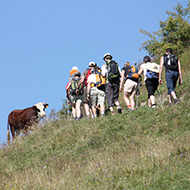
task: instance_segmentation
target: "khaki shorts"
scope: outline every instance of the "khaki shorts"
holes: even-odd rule
[[[124,86],[124,92],[130,93],[137,90],[137,82],[132,81],[134,80],[127,79]]]
[[[90,92],[91,102],[93,106],[98,106],[104,104],[105,104],[105,92],[96,88],[92,88]]]
[[[82,103],[82,101],[83,95],[72,95],[71,98],[71,103],[73,104],[78,103]]]

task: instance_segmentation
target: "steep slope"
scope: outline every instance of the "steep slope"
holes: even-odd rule
[[[188,60],[190,60],[190,53],[188,52],[181,59],[183,70],[184,82],[182,86],[177,86],[176,90],[181,100],[180,104],[169,107],[165,105],[156,109],[149,109],[145,106],[138,109],[133,112],[127,112],[123,114],[88,120],[84,119],[76,122],[64,119],[49,122],[32,132],[30,136],[22,137],[13,144],[1,148],[0,153],[0,189],[28,189],[32,190],[51,189],[82,189],[122,189],[189,189],[190,163],[190,114],[189,110],[190,104],[190,76]],[[166,90],[165,84],[161,86],[160,91],[163,97]],[[146,100],[146,96],[142,92],[139,101]]]

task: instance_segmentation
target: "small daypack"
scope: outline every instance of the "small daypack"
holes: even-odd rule
[[[106,63],[108,70],[108,80],[111,81],[114,79],[119,79],[120,78],[120,74],[118,65],[116,61],[112,60],[108,63]]]
[[[71,81],[70,90],[70,94],[72,95],[76,95],[76,91],[78,87],[78,84],[81,78],[77,79],[73,78]],[[82,94],[82,91],[80,86],[79,89],[79,94]]]
[[[154,71],[147,70],[146,75],[146,77],[150,79],[155,78],[159,79],[158,78],[158,73],[152,72]]]
[[[164,58],[164,64],[166,68],[166,70],[169,70],[178,71],[178,59],[174,54],[170,55],[166,55],[165,53]]]
[[[96,82],[97,83],[91,83],[91,88],[94,87],[96,87],[100,89],[104,89],[103,88],[106,82],[105,78],[101,75],[101,70],[99,69],[97,70],[95,70]]]
[[[130,65],[126,67],[128,67],[126,74],[125,72],[125,77],[126,79],[130,78],[134,78],[138,79],[139,77],[137,66],[136,68],[134,65]]]

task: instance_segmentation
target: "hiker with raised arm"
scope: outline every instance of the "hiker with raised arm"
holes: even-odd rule
[[[135,108],[135,95],[137,91],[137,86],[139,78],[138,70],[136,66],[132,65],[131,66],[129,62],[126,62],[124,66],[121,71],[120,91],[121,93],[123,86],[123,81],[125,81],[124,88],[124,92],[123,97],[129,111],[130,110],[134,110]]]
[[[92,107],[93,117],[97,117],[97,110],[100,106],[100,111],[101,117],[103,117],[105,113],[105,91],[104,93],[105,87],[105,78],[103,78],[101,74],[101,70],[98,68],[93,68],[92,67],[90,76],[88,77],[87,84],[87,99],[92,102]],[[93,63],[95,64],[94,61]]]
[[[159,84],[158,81],[159,65],[155,63],[151,62],[151,58],[149,56],[145,56],[143,59],[143,63],[140,67],[138,74],[141,75],[143,72],[144,78],[144,79],[146,87],[148,94],[148,106],[154,108],[156,107],[155,97],[154,94],[157,89]]]
[[[112,60],[112,56],[110,53],[106,53],[103,57],[103,59],[105,62],[105,64],[103,64],[101,69],[102,71],[102,76],[106,78],[106,83],[105,90],[107,103],[110,111],[113,116],[114,112],[114,106],[117,106],[117,109],[118,113],[121,113],[122,111],[119,100],[118,101],[119,93],[120,75],[120,70],[119,66],[116,61]]]
[[[175,89],[177,82],[179,76],[179,85],[183,84],[182,83],[182,75],[180,61],[173,53],[173,51],[171,48],[167,48],[165,54],[161,57],[160,62],[159,79],[159,83],[162,84],[161,73],[162,75],[163,64],[165,67],[166,74],[165,74],[167,86],[169,98],[169,105],[171,105],[173,99],[175,104],[178,104],[179,102],[178,98],[177,97],[175,91]]]

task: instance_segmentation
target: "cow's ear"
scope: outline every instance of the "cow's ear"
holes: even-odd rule
[[[34,104],[33,109],[36,110],[37,110],[37,108]]]
[[[49,105],[50,104],[44,104],[44,106],[46,109]]]

